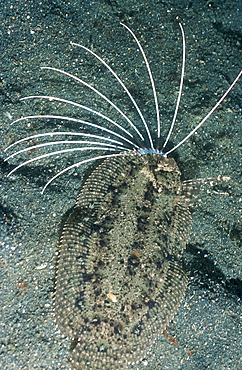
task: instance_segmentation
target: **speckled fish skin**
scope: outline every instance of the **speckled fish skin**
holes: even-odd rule
[[[184,294],[187,279],[180,260],[190,232],[191,219],[187,201],[182,192],[182,183],[180,179],[180,172],[174,159],[154,154],[139,155],[130,153],[119,158],[107,159],[101,163],[84,179],[75,205],[62,226],[59,247],[59,255],[56,279],[55,312],[56,320],[62,333],[74,340],[70,357],[72,368],[77,370],[125,369],[130,365],[140,362],[151,348],[153,343],[161,334],[173,317]]]

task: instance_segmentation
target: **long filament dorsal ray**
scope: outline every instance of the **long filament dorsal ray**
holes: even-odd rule
[[[31,116],[26,116],[18,119],[12,122],[11,125],[16,123],[22,121],[30,119],[51,119],[64,120],[72,122],[81,123],[81,124],[96,128],[106,132],[120,138],[125,141],[132,145],[134,147],[138,149],[139,149],[138,145],[121,135],[113,131],[99,125],[86,121],[70,117],[54,115],[35,115]]]
[[[193,135],[207,120],[212,114],[219,106],[229,93],[242,75],[242,70],[241,70],[233,82],[222,96],[214,106],[207,114],[197,126],[184,138],[175,146],[172,149],[165,153],[163,154],[166,156],[175,150],[179,147]]]
[[[125,150],[126,148],[118,146],[112,144],[102,143],[103,142],[90,141],[84,140],[86,141],[68,140],[60,140],[58,141],[52,141],[44,143],[33,145],[15,152],[7,157],[5,160],[6,161],[22,153],[24,153],[32,150],[46,147],[55,145],[68,144],[77,144],[79,145],[84,144],[97,145],[101,147],[102,146],[106,148],[108,147],[122,150]]]
[[[152,88],[155,105],[156,114],[157,120],[157,130],[158,140],[160,137],[161,126],[160,123],[160,117],[159,106],[158,101],[157,94],[153,77],[150,67],[150,66],[145,53],[139,41],[134,33],[129,27],[122,23],[119,23],[123,26],[128,30],[133,37],[137,44],[143,57],[149,76]]]
[[[72,74],[60,69],[52,67],[40,67],[41,69],[52,70],[56,72],[60,73],[69,77],[77,81],[90,89],[98,95],[103,99],[109,103],[114,109],[120,113],[123,117],[130,125],[136,132],[139,136],[142,141],[144,141],[144,137],[143,136],[138,129],[130,119],[126,116],[122,110],[103,94],[98,90],[94,87],[89,84],[83,80]]]
[[[182,35],[182,45],[183,43],[182,52],[182,66],[180,82],[178,97],[177,99],[176,106],[172,121],[167,137],[164,143],[162,148],[162,152],[164,152],[164,148],[165,148],[169,140],[174,127],[174,125],[176,120],[179,107],[182,94],[183,83],[184,79],[185,67],[185,60],[186,52],[185,47],[186,49],[185,40],[185,36],[183,28],[180,22],[179,24]]]
[[[134,138],[134,136],[127,130],[120,125],[119,124],[100,112],[99,112],[81,104],[65,99],[52,96],[40,95],[32,95],[34,96],[29,96],[21,98],[20,100],[35,99],[48,99],[51,101],[57,101],[72,105],[77,107],[88,111],[96,115],[97,115],[111,123],[127,134],[129,136],[132,138]]]
[[[69,132],[60,132],[56,131],[54,132],[50,132],[37,134],[26,137],[16,141],[4,149],[4,153],[5,152],[14,146],[15,146],[23,142],[42,137],[46,137],[50,136],[51,137],[56,135],[59,136],[78,136],[83,137],[94,138],[107,141],[123,146],[123,143],[116,140],[115,140],[97,135],[89,134],[85,133]]]
[[[34,162],[48,157],[62,154],[67,153],[81,151],[93,151],[97,150],[108,151],[113,151],[117,150],[114,148],[106,147],[102,148],[98,147],[85,147],[81,148],[73,148],[65,149],[53,152],[45,153],[47,154],[40,155],[36,157],[26,161],[17,166],[7,174],[7,178],[8,177],[10,176],[20,168],[26,165]],[[122,149],[125,150],[129,150],[127,149]]]
[[[98,55],[90,49],[82,45],[77,43],[71,42],[71,45],[77,46],[82,48],[91,54],[99,60],[113,75],[125,91],[129,97],[137,111],[145,127],[149,140],[152,150],[153,148],[154,150],[153,143],[151,136],[150,131],[148,127],[147,123],[139,107],[132,95],[126,86],[120,78],[112,68]]]
[[[76,167],[78,167],[86,163],[97,160],[102,159],[114,157],[122,156],[125,154],[121,153],[116,153],[118,154],[110,154],[98,156],[84,160],[83,160],[72,165],[60,171],[47,182],[41,192],[41,194],[43,194],[45,190],[52,181],[53,181],[64,173]]]

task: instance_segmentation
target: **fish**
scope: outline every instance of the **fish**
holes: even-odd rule
[[[97,59],[114,77],[130,100],[141,121],[138,127],[120,108],[98,89],[75,75],[53,67],[42,67],[42,69],[58,73],[84,86],[111,107],[121,117],[121,123],[98,110],[61,97],[42,95],[31,95],[20,100],[36,99],[64,104],[71,108],[75,107],[91,114],[95,119],[91,121],[68,116],[50,114],[26,116],[15,120],[12,124],[30,120],[49,120],[81,124],[80,131],[59,131],[43,132],[22,138],[9,145],[4,151],[13,151],[4,161],[8,161],[31,152],[35,157],[24,161],[9,171],[8,177],[20,168],[49,157],[69,154],[73,156],[78,153],[80,159],[57,173],[45,185],[42,192],[60,176],[77,167],[87,165],[75,204],[63,217],[58,248],[58,258],[56,270],[54,308],[56,322],[62,333],[71,339],[70,360],[72,370],[127,369],[144,360],[152,349],[153,344],[166,328],[176,313],[185,292],[188,279],[181,258],[189,238],[191,226],[190,201],[196,191],[196,181],[181,181],[181,172],[174,158],[170,157],[184,143],[206,122],[230,92],[241,76],[241,70],[227,90],[199,123],[177,145],[171,145],[170,140],[175,124],[182,95],[185,69],[185,36],[183,28],[179,22],[183,45],[181,78],[175,110],[168,134],[164,140],[162,136],[158,98],[152,72],[143,47],[134,33],[127,25],[120,23],[133,38],[144,60],[151,86],[156,114],[157,128],[153,134],[139,106],[127,87],[113,69],[99,55],[83,45],[72,43],[72,46],[79,47]],[[25,145],[38,140],[46,140],[38,144]],[[48,150],[43,154],[38,154],[39,150]],[[22,147],[16,151],[16,146]]]

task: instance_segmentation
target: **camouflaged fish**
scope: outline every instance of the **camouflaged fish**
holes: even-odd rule
[[[160,115],[156,90],[150,67],[142,46],[133,32],[126,25],[122,24],[133,37],[141,53],[146,66],[153,93],[157,119],[157,129],[154,137],[137,103],[126,86],[110,66],[98,55],[86,47],[76,44],[94,57],[113,75],[127,95],[140,118],[141,124],[137,125],[115,104],[103,93],[77,76],[56,68],[42,67],[66,76],[80,84],[111,106],[122,119],[122,124],[94,109],[76,102],[54,96],[36,95],[21,99],[40,99],[64,104],[74,109],[78,108],[96,117],[95,122],[61,115],[41,115],[27,116],[14,121],[13,124],[28,120],[45,119],[80,124],[80,131],[57,131],[40,133],[22,138],[9,146],[6,151],[14,150],[6,160],[33,152],[34,158],[23,161],[10,172],[9,176],[19,168],[41,159],[64,154],[78,155],[78,161],[62,170],[49,180],[43,190],[59,176],[76,167],[91,163],[85,174],[75,206],[65,215],[61,230],[56,278],[55,315],[57,323],[62,333],[72,339],[70,358],[72,368],[77,370],[126,369],[138,363],[146,357],[154,342],[158,338],[174,316],[184,294],[187,280],[181,261],[181,256],[189,236],[191,222],[186,185],[180,179],[181,174],[175,160],[167,157],[192,136],[222,102],[241,76],[242,70],[228,89],[206,116],[187,136],[176,145],[166,150],[176,119],[182,93],[185,64],[185,40],[183,28],[180,24],[183,42],[183,56],[181,78],[176,107],[169,132],[165,140],[161,142]],[[33,140],[42,142],[25,147]]]

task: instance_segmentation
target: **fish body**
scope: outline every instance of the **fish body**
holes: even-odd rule
[[[191,219],[186,197],[182,193],[182,183],[180,179],[180,172],[175,161],[155,154],[138,155],[128,154],[118,158],[107,159],[97,166],[83,182],[75,205],[65,221],[61,231],[56,281],[55,314],[58,325],[64,334],[74,339],[70,358],[74,369],[126,369],[128,365],[137,363],[143,359],[154,342],[172,319],[183,296],[187,279],[180,258],[189,236]]]

